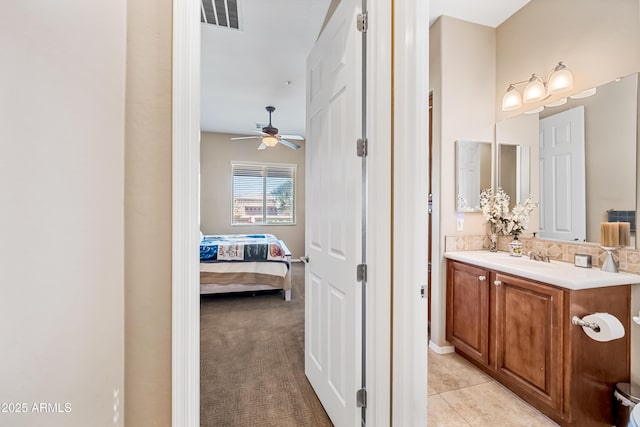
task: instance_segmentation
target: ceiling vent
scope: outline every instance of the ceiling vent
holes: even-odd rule
[[[201,0],[201,22],[227,28],[239,30],[239,17],[237,0]]]

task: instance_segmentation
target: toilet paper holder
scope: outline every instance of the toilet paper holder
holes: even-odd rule
[[[592,329],[596,332],[600,332],[600,327],[597,323],[585,321],[577,316],[574,315],[571,321],[573,325],[577,325],[583,327],[587,327]]]

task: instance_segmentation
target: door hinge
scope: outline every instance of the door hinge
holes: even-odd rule
[[[365,264],[361,264],[357,265],[357,281],[362,282],[366,282],[367,280],[367,265]]]
[[[364,139],[358,139],[357,142],[357,153],[358,157],[366,157],[368,153],[368,141],[365,137]]]
[[[427,298],[427,286],[422,286],[420,290],[420,294],[421,298]]]
[[[356,391],[356,406],[360,408],[366,408],[367,406],[367,393],[365,388],[362,388]]]
[[[364,33],[367,31],[368,27],[368,12],[363,12],[363,13],[357,15],[357,30]]]

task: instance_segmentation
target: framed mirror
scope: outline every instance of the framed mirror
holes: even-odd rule
[[[457,140],[456,145],[456,187],[457,191],[456,204],[456,208],[457,212],[480,212],[480,194],[482,190],[492,186],[492,142],[468,141]]]
[[[600,223],[606,221],[631,222],[631,246],[637,247],[635,220],[637,208],[639,111],[638,72],[602,85],[589,91],[546,106],[542,112],[535,114],[523,114],[505,120],[496,124],[497,160],[499,170],[497,178],[498,184],[503,186],[502,180],[503,166],[513,162],[513,148],[501,149],[504,144],[528,146],[530,151],[530,191],[539,203],[539,208],[533,213],[536,217],[529,227],[530,231],[539,231],[539,236],[548,239],[600,243]],[[582,157],[571,158],[548,150],[550,146],[572,145],[564,142],[581,133],[584,145]],[[581,189],[583,193],[582,200],[575,196]],[[570,118],[579,115],[581,120]],[[575,225],[582,221],[584,225]]]

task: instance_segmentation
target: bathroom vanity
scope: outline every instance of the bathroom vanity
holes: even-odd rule
[[[613,390],[616,382],[628,382],[630,374],[630,284],[640,283],[640,275],[602,272],[598,269],[586,269],[555,261],[548,263],[512,257],[503,252],[493,253],[486,251],[447,252],[447,311],[446,336],[460,354],[561,425],[566,426],[612,426]],[[623,338],[602,342],[589,338],[581,328],[570,321],[575,315],[580,318],[593,313],[610,313],[622,322],[626,332]]]

